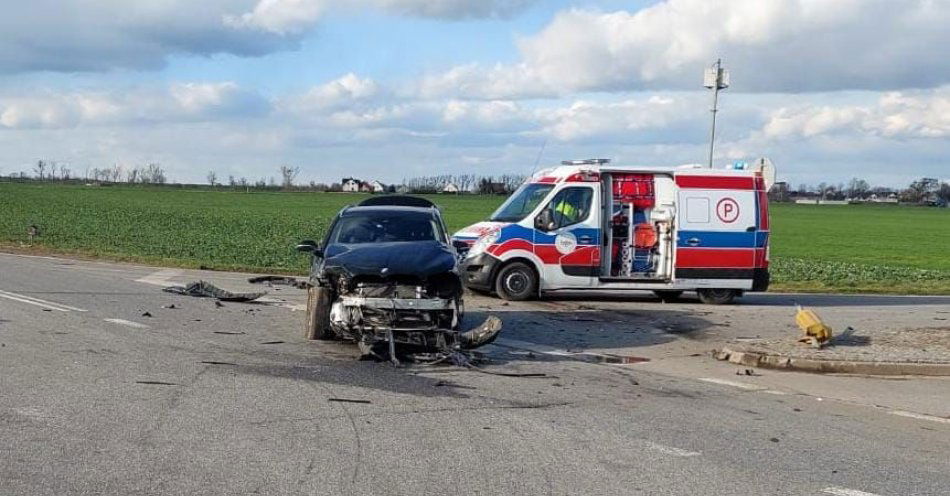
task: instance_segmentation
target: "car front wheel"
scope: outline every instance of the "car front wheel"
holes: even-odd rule
[[[305,337],[310,340],[323,340],[332,339],[333,335],[329,328],[330,300],[330,293],[329,289],[322,287],[316,286],[308,289],[307,317],[305,325]]]

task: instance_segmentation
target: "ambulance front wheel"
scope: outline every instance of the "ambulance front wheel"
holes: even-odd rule
[[[738,290],[718,288],[720,289],[699,289],[696,291],[701,302],[706,304],[721,305],[731,303],[739,294]]]
[[[503,267],[499,272],[495,281],[495,286],[496,292],[502,299],[516,301],[522,301],[530,299],[537,295],[538,282],[538,278],[533,268],[522,262],[515,262]]]

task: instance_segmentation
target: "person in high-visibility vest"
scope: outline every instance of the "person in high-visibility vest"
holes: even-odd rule
[[[562,222],[559,223],[562,225],[568,225],[577,222],[578,209],[566,198],[563,198],[555,208],[555,211],[561,215]]]

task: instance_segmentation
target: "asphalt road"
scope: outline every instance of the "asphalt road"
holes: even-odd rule
[[[929,410],[920,414],[847,398],[866,384],[880,396],[904,388],[904,381],[877,382],[845,377],[849,390],[836,399],[794,389],[799,383],[828,388],[827,383],[795,374],[746,378],[693,352],[716,338],[709,326],[687,332],[700,316],[706,323],[748,314],[761,325],[770,294],[724,310],[686,304],[678,309],[641,299],[539,302],[512,306],[484,298],[469,299],[470,321],[496,311],[507,325],[500,345],[488,347],[486,371],[536,373],[544,377],[506,377],[444,366],[395,368],[388,364],[357,360],[354,347],[336,343],[310,343],[300,337],[302,292],[283,287],[262,304],[223,304],[160,292],[160,285],[204,277],[230,289],[244,289],[244,275],[187,271],[0,254],[0,495],[141,494],[736,494],[942,495],[950,492],[950,421],[934,413],[949,401],[945,380],[913,383],[914,396],[938,396],[920,403]],[[649,354],[650,362],[618,366],[578,360],[569,351],[577,347]],[[608,334],[605,319],[626,327],[631,336],[619,342]],[[924,300],[924,310],[947,302]],[[881,307],[868,300],[862,313]]]

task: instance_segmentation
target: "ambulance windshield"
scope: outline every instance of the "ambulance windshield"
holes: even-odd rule
[[[525,183],[514,192],[492,215],[489,220],[499,222],[518,222],[523,219],[537,207],[554,187],[554,184]]]

